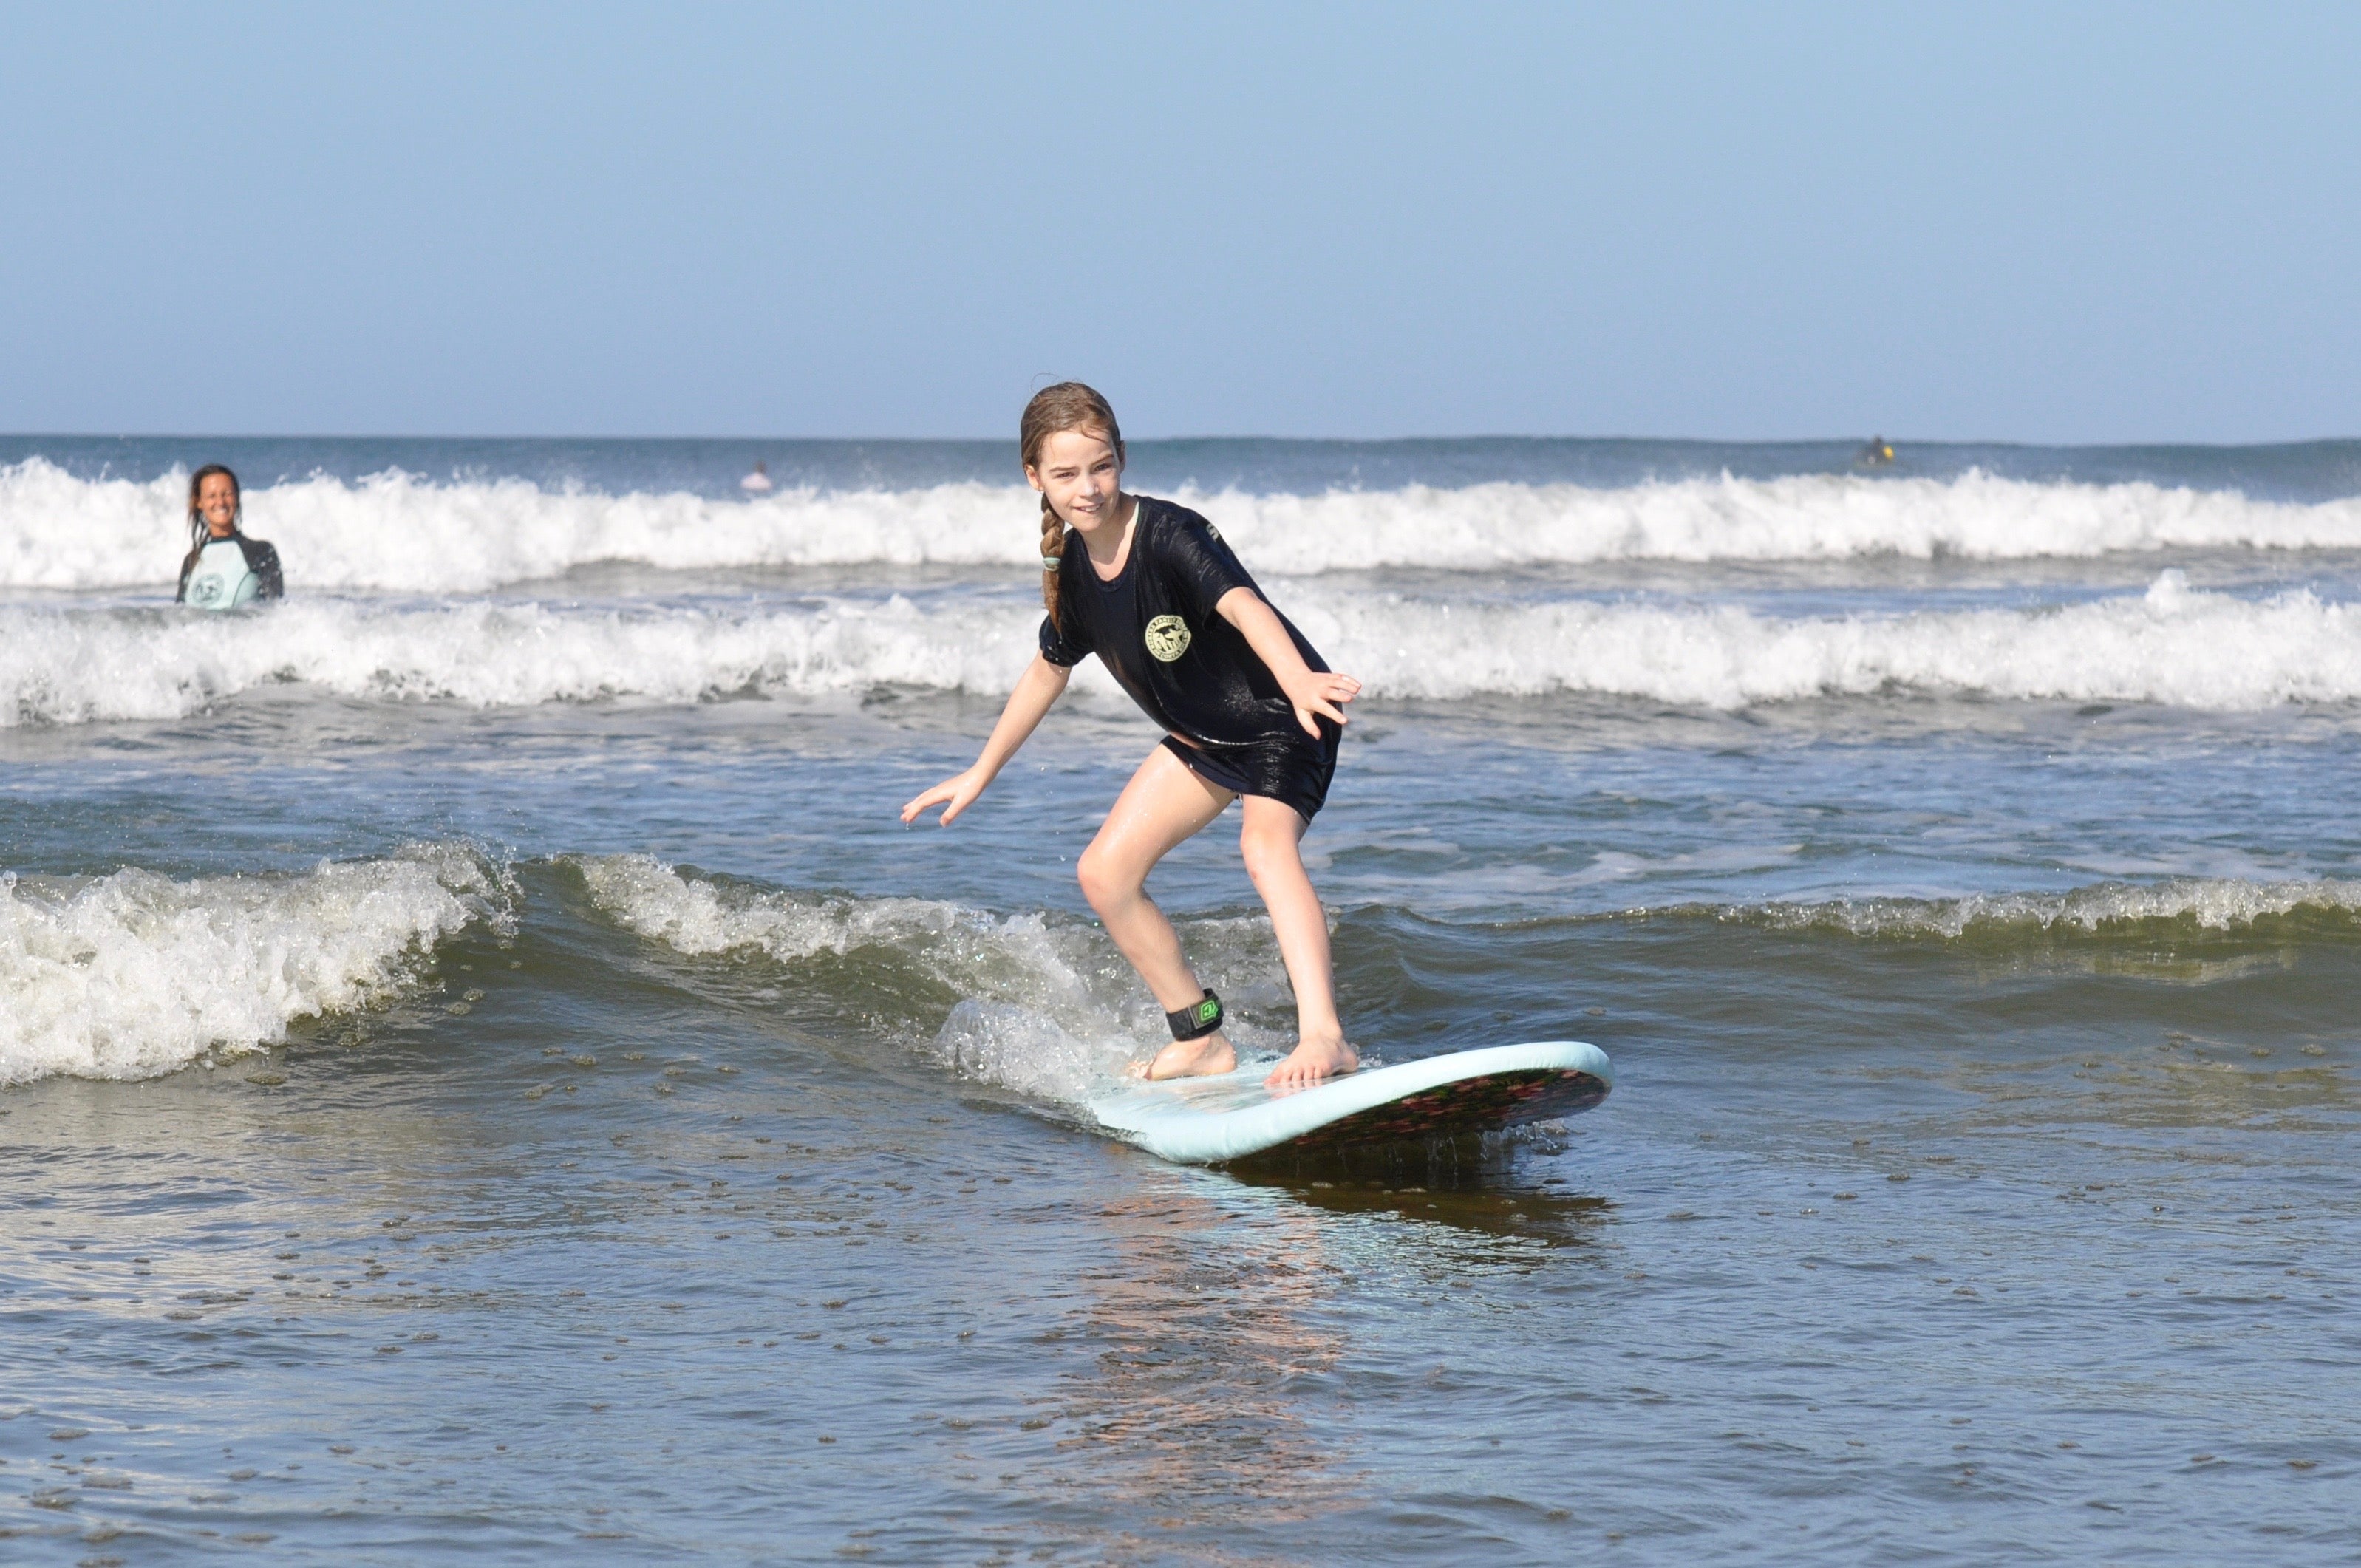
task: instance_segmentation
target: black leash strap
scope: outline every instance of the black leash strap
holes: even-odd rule
[[[1216,993],[1208,987],[1201,1001],[1189,1007],[1166,1014],[1175,1041],[1190,1041],[1210,1035],[1221,1027],[1224,1017],[1223,1006]]]

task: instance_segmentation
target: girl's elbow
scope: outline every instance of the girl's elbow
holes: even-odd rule
[[[1071,669],[1054,663],[1037,654],[1034,664],[1030,666],[1010,696],[1010,705],[1029,707],[1038,714],[1044,714],[1062,696],[1071,677]]]

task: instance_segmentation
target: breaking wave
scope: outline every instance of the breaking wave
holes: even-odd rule
[[[2235,710],[2361,698],[2361,611],[2299,590],[2261,601],[2191,589],[2178,570],[2162,572],[2147,592],[2053,608],[1933,610],[1890,616],[1777,618],[1736,606],[1688,607],[1642,602],[1447,600],[1298,581],[1280,596],[1309,637],[1378,700],[1599,694],[1723,709],[1809,698],[1901,692],[1979,695],[2002,699],[2142,702],[2197,709]],[[927,598],[822,598],[746,608],[592,608],[474,602],[424,609],[312,598],[247,617],[0,606],[0,725],[175,718],[246,691],[293,683],[351,697],[503,707],[624,697],[685,704],[738,693],[818,696],[894,686],[996,696],[1006,692],[1031,655],[1039,610],[1015,594],[957,593]],[[1092,660],[1077,672],[1076,691],[1108,699],[1115,688]]]
[[[923,1056],[961,1077],[1072,1104],[1121,1080],[1125,1063],[1151,1053],[1170,1037],[1164,1015],[1104,936],[1093,927],[1033,914],[997,916],[939,901],[810,894],[693,876],[646,855],[575,859],[597,907],[633,935],[690,956],[758,956],[796,971],[820,960],[860,960],[882,970],[882,985],[866,994],[888,1013],[899,1010]],[[1255,917],[1183,921],[1192,958],[1234,1008],[1230,1036],[1249,1049],[1282,1046],[1268,1012],[1290,1004],[1267,919]]]
[[[494,874],[471,853],[435,845],[390,860],[324,864],[308,874],[175,880],[134,868],[88,881],[0,877],[0,1086],[56,1075],[133,1080],[170,1072],[214,1054],[234,1055],[280,1041],[297,1018],[353,1011],[390,998],[409,980],[435,943],[479,919],[505,922],[508,901]]]
[[[2182,878],[2156,883],[2105,883],[2059,893],[2004,893],[1941,899],[1880,898],[1730,908],[1718,912],[1722,917],[1782,928],[1825,928],[1863,937],[1959,938],[1975,934],[2006,935],[2013,931],[2092,935],[2156,925],[2214,934],[2250,931],[2258,925],[2295,918],[2349,925],[2361,920],[2361,882],[2334,879],[2263,882],[2242,879]]]
[[[1510,483],[1306,494],[1176,493],[1213,519],[1258,571],[1295,575],[1399,566],[1449,570],[1631,560],[1695,562],[1951,556],[1999,560],[2191,548],[2361,548],[2361,498],[2299,505],[2141,482],[2100,485],[2016,480],[1973,473],[1953,479],[1871,479],[1834,476],[1677,480],[1617,488]],[[556,576],[588,563],[622,562],[677,569],[871,564],[1029,567],[1038,545],[1036,499],[1022,488],[970,482],[906,489],[791,490],[748,501],[670,493],[546,489],[522,479],[438,482],[393,470],[351,483],[324,476],[252,488],[246,496],[249,530],[276,543],[297,588],[464,593]],[[38,456],[0,469],[0,587],[76,590],[168,585],[184,546],[185,476],[151,480],[82,479]]]

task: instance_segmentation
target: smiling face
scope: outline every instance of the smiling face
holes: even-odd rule
[[[206,476],[200,488],[196,510],[205,521],[210,536],[217,539],[229,537],[235,531],[239,501],[237,487],[227,475],[215,474]]]
[[[1053,433],[1042,440],[1038,461],[1025,467],[1028,483],[1046,497],[1060,520],[1088,537],[1121,516],[1119,482],[1123,468],[1122,456],[1103,430],[1077,429]]]

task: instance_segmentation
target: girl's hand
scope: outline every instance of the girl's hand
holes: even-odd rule
[[[1065,687],[1071,672],[1036,653],[1017,682],[978,760],[970,768],[937,784],[907,803],[899,815],[906,827],[931,806],[945,806],[939,822],[945,826],[955,820],[985,789],[1040,721]]]
[[[956,819],[983,792],[992,777],[977,765],[937,784],[908,802],[902,809],[900,816],[906,826],[914,822],[923,811],[935,805],[945,805],[938,825],[948,825]]]
[[[1316,739],[1320,733],[1315,716],[1324,716],[1342,725],[1349,722],[1344,708],[1361,690],[1361,683],[1347,674],[1317,672],[1299,665],[1300,674],[1290,673],[1291,677],[1281,677],[1282,688],[1292,707],[1299,724]]]

